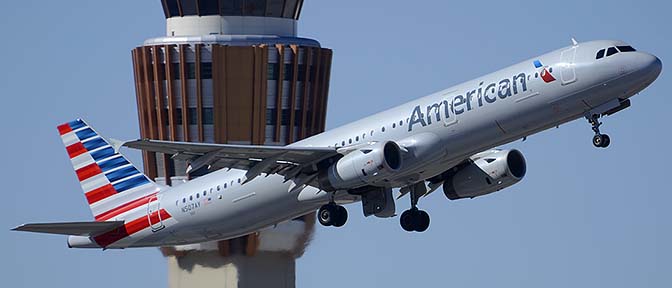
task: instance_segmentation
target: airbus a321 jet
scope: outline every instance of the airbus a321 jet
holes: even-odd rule
[[[477,197],[498,191],[519,182],[526,175],[526,161],[519,150],[501,150],[493,148],[576,119],[586,118],[594,133],[592,145],[602,148],[609,146],[611,139],[600,131],[600,118],[630,107],[630,98],[650,85],[661,74],[662,64],[656,56],[640,51],[621,41],[597,41],[578,43],[572,39],[572,45],[522,62],[495,72],[283,147],[172,142],[143,139],[124,143],[106,140],[84,121],[79,119],[60,125],[58,129],[95,220],[86,222],[24,224],[13,230],[69,235],[68,247],[87,248],[117,248],[177,245],[238,237],[319,209],[318,218],[322,225],[340,227],[346,223],[348,213],[340,204],[361,202],[364,216],[391,217],[397,215],[392,190],[397,188],[401,195],[410,194],[410,208],[399,216],[403,230],[422,232],[428,228],[430,219],[426,212],[417,208],[419,199],[442,187],[446,197],[451,200]],[[223,168],[173,188],[154,183],[117,151],[122,146],[167,154],[190,162],[187,172],[210,166]]]

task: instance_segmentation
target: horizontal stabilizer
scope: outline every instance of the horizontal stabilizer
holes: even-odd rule
[[[17,231],[21,231],[43,233],[67,235],[88,236],[96,236],[115,229],[124,225],[124,221],[109,221],[105,222],[77,222],[55,223],[37,223],[25,224],[17,227],[11,230]]]

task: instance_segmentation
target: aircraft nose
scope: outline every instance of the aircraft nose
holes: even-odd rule
[[[662,70],[662,61],[657,57],[651,54],[645,53],[641,53],[639,57],[639,70],[645,73],[646,77],[651,81],[655,80],[660,74]]]

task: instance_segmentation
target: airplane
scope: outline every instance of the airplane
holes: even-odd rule
[[[361,202],[364,216],[396,217],[395,195],[410,195],[410,209],[404,211],[398,219],[404,231],[422,232],[428,229],[430,221],[428,213],[418,208],[419,200],[442,187],[446,197],[451,200],[478,197],[504,189],[523,180],[527,170],[525,158],[520,151],[494,148],[576,119],[585,118],[594,132],[591,144],[600,148],[608,147],[612,139],[600,130],[601,118],[630,107],[630,99],[655,81],[662,70],[662,61],[652,54],[638,51],[623,41],[602,40],[579,43],[572,38],[572,45],[542,55],[286,146],[264,146],[177,142],[142,139],[125,142],[103,138],[81,118],[57,127],[96,221],[56,223],[37,223],[18,226],[12,230],[68,235],[67,243],[70,248],[101,248],[105,249],[180,245],[239,237],[317,210],[318,221],[325,226],[342,227],[349,217],[342,204]],[[222,168],[175,187],[168,187],[153,182],[118,152],[121,147],[164,153],[189,162],[187,172],[214,167]]]

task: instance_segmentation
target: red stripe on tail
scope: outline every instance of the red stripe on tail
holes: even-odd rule
[[[76,157],[86,152],[88,152],[87,151],[81,142],[78,142],[76,143],[66,147],[66,149],[71,159]]]
[[[102,171],[97,164],[98,163],[92,163],[77,170],[76,172],[80,182],[85,180],[91,177],[102,173]]]
[[[57,126],[57,130],[58,129],[60,135],[63,135],[72,131],[72,130],[68,123]]]
[[[99,201],[116,194],[117,192],[111,184],[108,184],[90,191],[86,193],[85,194],[86,197],[89,204],[93,204]]]
[[[94,236],[94,241],[99,245],[104,248],[120,240],[136,233],[149,227],[150,225],[149,218],[146,214],[132,221],[128,222],[123,226],[118,228],[95,237]],[[171,214],[162,209],[160,210],[161,220],[165,221],[167,219],[171,218]],[[158,214],[159,213],[155,212],[150,215],[153,223],[158,223]]]
[[[153,197],[158,193],[153,193],[143,197],[127,203],[121,205],[108,211],[102,213],[94,217],[96,221],[105,221],[141,206],[149,204],[149,198]]]

